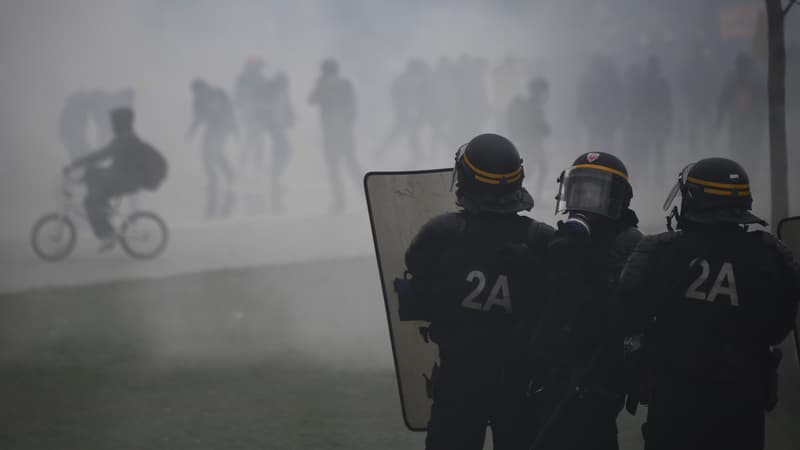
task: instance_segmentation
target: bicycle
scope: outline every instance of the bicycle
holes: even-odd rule
[[[83,176],[72,176],[68,173],[63,174],[61,189],[63,203],[60,211],[48,213],[39,218],[32,227],[30,242],[34,253],[45,261],[58,261],[67,257],[73,250],[77,241],[77,229],[75,220],[79,219],[88,222],[88,218],[80,199],[78,187],[82,185]],[[128,214],[122,213],[120,209],[122,199],[118,197],[111,200],[109,215],[115,231],[115,237],[125,252],[130,256],[137,259],[149,259],[158,256],[166,247],[169,236],[167,225],[159,215],[150,211],[138,210]]]

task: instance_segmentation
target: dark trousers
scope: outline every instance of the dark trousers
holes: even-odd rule
[[[328,173],[331,184],[331,192],[333,199],[331,210],[337,212],[345,208],[345,200],[344,183],[341,177],[349,176],[357,186],[364,174],[356,158],[356,151],[354,147],[354,140],[352,136],[352,132],[348,130],[337,130],[323,129],[324,151],[326,164],[328,168]]]
[[[209,219],[225,217],[229,216],[232,212],[235,200],[232,185],[234,181],[234,173],[225,153],[224,144],[225,146],[226,132],[211,128],[205,131],[202,144],[202,153],[207,181],[206,190],[205,218]]]
[[[569,395],[566,389],[546,390],[531,399],[537,407],[536,421],[542,425],[539,431],[542,435],[536,450],[619,450],[616,419],[623,406],[623,397],[607,392],[587,391]]]
[[[649,405],[647,423],[643,429],[646,450],[670,450],[678,448],[688,450],[722,449],[729,450],[762,450],[764,446],[764,416],[763,405],[756,388],[729,390],[709,388],[704,389],[675,385],[668,388],[656,388]]]
[[[105,239],[113,236],[114,230],[109,220],[109,203],[112,198],[132,193],[137,190],[135,184],[121,176],[111,169],[87,168],[84,178],[87,188],[87,193],[84,200],[84,204],[89,222],[96,237],[100,239]]]
[[[426,439],[426,450],[482,450],[487,427],[491,427],[494,450],[507,450],[514,449],[527,450],[526,445],[535,426],[530,421],[531,416],[528,412],[523,383],[518,382],[502,370],[490,365],[476,365],[472,367],[461,365],[448,365],[443,362],[434,389],[434,399]]]
[[[281,182],[281,178],[289,161],[291,149],[286,132],[283,128],[275,127],[267,128],[273,142],[272,150],[273,152],[272,165],[269,176],[270,180],[270,190],[272,211],[279,212],[284,209],[284,204],[283,197],[284,189]]]

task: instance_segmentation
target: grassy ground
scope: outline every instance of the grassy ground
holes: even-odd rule
[[[356,258],[330,262],[188,275],[166,279],[115,283],[78,288],[43,290],[0,296],[0,450],[191,449],[422,449],[425,435],[406,431],[401,418],[376,270],[372,258]],[[795,449],[800,441],[797,369],[784,376],[786,399],[769,421],[770,449]],[[638,418],[620,417],[620,438],[624,449],[640,448]],[[793,358],[787,358],[787,370],[795,367]]]

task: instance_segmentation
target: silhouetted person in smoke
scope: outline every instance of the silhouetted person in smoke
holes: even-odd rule
[[[114,138],[102,149],[77,159],[65,168],[65,172],[78,168],[85,168],[83,179],[87,187],[87,192],[84,202],[88,218],[95,236],[102,241],[100,251],[111,249],[116,241],[114,230],[108,218],[109,201],[113,198],[131,194],[144,187],[155,189],[165,175],[166,166],[162,167],[160,175],[153,175],[161,179],[154,182],[150,172],[152,167],[149,159],[144,159],[143,153],[155,150],[137,136],[133,129],[134,114],[132,108],[120,108],[110,111],[110,121]],[[108,167],[97,167],[98,164],[110,160]]]
[[[266,78],[262,71],[265,61],[255,58],[247,61],[237,79],[234,90],[234,100],[239,110],[243,134],[242,151],[240,161],[243,169],[252,161],[259,170],[263,165],[264,139],[265,130],[263,124],[259,123],[258,117],[260,108],[259,101],[263,87],[267,82]]]
[[[103,145],[111,140],[114,136],[109,112],[117,108],[133,108],[135,94],[133,88],[127,87],[112,91],[101,91],[98,108],[91,109],[92,119],[96,126],[97,137],[97,142]]]
[[[70,160],[82,157],[98,146],[107,144],[111,139],[112,135],[109,113],[112,109],[122,107],[133,108],[134,91],[128,87],[115,92],[107,92],[99,89],[90,91],[79,91],[67,97],[60,114],[59,121],[59,137],[68,154]],[[93,139],[89,132],[92,127],[96,134]]]
[[[659,183],[664,183],[664,165],[667,142],[672,130],[672,103],[669,85],[662,73],[658,59],[654,56],[649,58],[644,69],[634,65],[629,72],[628,84],[631,90],[629,95],[630,121],[627,139],[633,165],[640,167],[644,174],[652,181]]]
[[[545,115],[545,107],[549,93],[549,84],[544,77],[539,76],[530,80],[528,95],[516,97],[509,106],[507,116],[511,139],[522,149],[523,160],[528,168],[536,168],[536,188],[535,193],[540,194],[544,184],[548,169],[547,156],[544,150],[544,141],[551,135],[551,127]]]
[[[232,104],[224,90],[212,86],[200,79],[194,79],[191,85],[193,96],[193,120],[186,137],[191,137],[199,126],[204,128],[201,147],[207,179],[205,215],[207,219],[227,217],[232,211],[235,199],[232,189],[234,174],[230,164],[225,154],[225,143],[228,137],[236,134],[237,130]]]
[[[624,98],[624,90],[617,67],[613,60],[606,56],[596,55],[592,59],[588,69],[581,79],[578,92],[578,119],[587,131],[588,149],[594,151],[614,151],[616,147],[616,136],[625,121]]]
[[[291,150],[287,132],[294,122],[294,116],[289,97],[289,79],[285,73],[279,72],[271,77],[267,77],[260,71],[264,64],[262,60],[250,60],[245,66],[237,81],[235,93],[237,103],[240,109],[245,129],[245,139],[241,162],[244,169],[250,159],[254,160],[257,170],[263,166],[263,133],[268,133],[272,141],[272,160],[269,172],[270,193],[273,212],[279,212],[284,209],[283,194],[285,190],[281,183],[281,178],[287,164]]]
[[[533,65],[531,61],[512,55],[505,55],[504,59],[491,71],[491,101],[495,124],[500,132],[510,132],[507,128],[509,124],[509,106],[514,99],[522,95],[528,89],[530,80],[534,77]]]
[[[717,128],[719,132],[727,118],[728,132],[728,145],[732,159],[740,162],[747,171],[754,175],[758,172],[759,160],[762,156],[767,122],[767,116],[766,83],[757,71],[753,58],[748,54],[742,52],[737,55],[734,69],[728,73],[725,80],[717,102]]]
[[[355,183],[359,183],[363,173],[356,159],[354,136],[353,130],[356,116],[356,100],[354,91],[350,81],[340,76],[338,63],[332,59],[326,59],[321,65],[321,73],[308,99],[309,104],[318,106],[320,111],[320,122],[322,130],[323,148],[330,178],[333,200],[331,212],[339,212],[343,210],[345,205],[345,195],[341,177],[341,171],[347,171],[349,176]]]
[[[454,62],[448,56],[443,56],[438,59],[433,72],[433,93],[429,100],[428,108],[429,112],[429,124],[431,128],[431,141],[430,145],[432,156],[436,158],[440,150],[444,149],[448,151],[459,144],[453,144],[449,138],[452,133],[454,118],[453,110],[449,105],[454,105],[457,94],[453,86],[456,69]],[[471,131],[470,135],[475,133]]]
[[[412,168],[419,164],[423,153],[421,146],[421,134],[425,126],[430,123],[430,112],[429,105],[434,89],[431,69],[424,60],[414,59],[409,61],[405,71],[394,80],[391,87],[391,95],[395,121],[385,138],[379,151],[379,156],[383,155],[389,148],[404,138],[408,146],[409,164]]]
[[[486,85],[486,71],[488,62],[484,59],[463,54],[455,61],[445,56],[438,59],[433,78],[434,91],[428,106],[432,145],[435,155],[442,146],[448,149],[458,147],[463,141],[465,136],[470,136],[482,130],[491,113]]]
[[[690,154],[696,155],[710,151],[712,146],[713,130],[713,91],[716,85],[712,66],[709,60],[711,50],[707,44],[700,42],[693,42],[686,59],[681,68],[681,89],[686,103],[687,141]]]
[[[276,212],[281,212],[285,208],[283,200],[285,189],[281,183],[281,179],[289,160],[291,148],[287,133],[289,128],[294,125],[294,113],[291,106],[289,94],[289,78],[285,73],[279,72],[269,79],[264,88],[264,108],[261,112],[261,119],[272,140],[272,161],[270,169],[270,190],[272,209]]]
[[[449,104],[448,114],[451,118],[448,138],[450,143],[450,148],[455,148],[464,140],[465,136],[470,136],[483,130],[486,121],[490,115],[490,108],[486,86],[486,72],[488,64],[484,58],[470,56],[466,54],[462,54],[455,63],[454,70],[450,82],[451,96],[453,103]]]
[[[627,112],[627,116],[624,131],[624,153],[626,158],[632,166],[638,167],[642,164],[645,135],[645,128],[642,123],[643,119],[642,116],[643,110],[649,108],[648,99],[648,95],[645,84],[641,81],[644,76],[643,69],[639,61],[630,64],[625,74],[625,78],[626,86],[628,91],[625,97]]]

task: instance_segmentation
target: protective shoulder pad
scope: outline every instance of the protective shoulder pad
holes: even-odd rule
[[[461,212],[450,212],[436,216],[423,225],[407,249],[405,256],[406,266],[410,272],[417,275],[430,269],[430,265],[437,261],[442,252],[456,241],[458,237],[466,228],[466,219]]]
[[[634,227],[629,227],[617,235],[614,246],[614,252],[621,255],[625,255],[625,259],[632,253],[634,249],[643,238],[644,236],[638,228]]]
[[[555,230],[553,227],[543,222],[532,219],[528,219],[530,222],[528,226],[527,237],[527,243],[532,248],[545,248],[553,237]]]
[[[623,268],[639,242],[643,239],[643,234],[635,226],[631,226],[620,233],[616,236],[614,244],[609,255],[610,282],[613,286],[618,282],[620,274]]]
[[[466,219],[462,212],[452,212],[442,214],[433,218],[421,227],[417,237],[422,238],[433,238],[438,239],[445,236],[449,236],[455,233],[463,232],[466,228]]]
[[[620,282],[623,289],[626,290],[635,287],[641,282],[648,263],[652,255],[656,253],[658,249],[672,242],[680,236],[680,232],[667,232],[654,235],[646,236],[641,238],[636,245],[627,260],[620,276]]]

